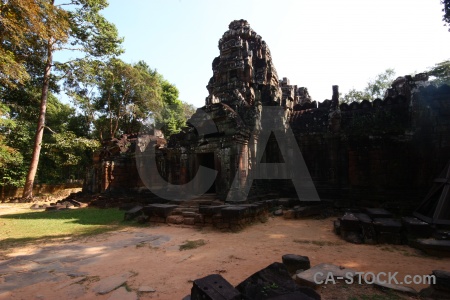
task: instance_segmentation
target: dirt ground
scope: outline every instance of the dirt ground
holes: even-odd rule
[[[19,262],[15,265],[11,264],[7,270],[17,272],[14,276],[24,276],[32,270],[19,259],[43,253],[50,253],[58,257],[68,249],[76,249],[77,255],[89,255],[74,260],[60,259],[57,266],[48,271],[54,276],[47,280],[7,290],[2,292],[2,285],[7,283],[7,271],[0,272],[0,299],[108,299],[110,294],[98,295],[92,290],[96,282],[105,277],[129,272],[132,276],[127,280],[127,289],[136,291],[143,286],[152,287],[156,292],[138,293],[140,299],[180,299],[189,294],[192,286],[192,280],[214,273],[219,273],[234,286],[254,273],[274,262],[280,262],[283,254],[295,254],[308,256],[312,266],[322,263],[329,263],[365,272],[398,272],[397,278],[402,278],[406,275],[426,275],[437,269],[450,271],[450,258],[437,258],[424,255],[420,252],[407,246],[379,245],[356,245],[345,242],[332,232],[333,218],[318,220],[285,220],[281,217],[272,217],[265,223],[256,223],[238,232],[222,232],[212,228],[197,228],[162,224],[139,228],[132,228],[76,240],[67,239],[56,243],[49,243],[10,249],[7,257]],[[341,283],[337,285],[322,285],[316,290],[322,295],[322,299],[360,299],[351,297],[364,294],[384,294],[370,285],[360,286],[356,284],[349,286]],[[202,239],[207,243],[197,248],[180,251],[179,246],[188,240],[192,241]],[[68,268],[86,277],[83,281],[64,287],[64,283],[70,282],[76,274],[68,274]],[[151,243],[151,236],[165,237],[157,243]],[[418,290],[428,285],[408,285]],[[0,261],[0,265],[7,264],[8,260]],[[120,243],[125,240],[133,242]],[[139,237],[147,239],[139,241]],[[24,277],[8,277],[20,279]]]

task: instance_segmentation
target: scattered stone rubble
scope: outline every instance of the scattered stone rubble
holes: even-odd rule
[[[327,216],[327,212],[331,213],[332,210],[327,203],[315,203],[314,205],[310,203],[302,203],[298,199],[288,198],[261,200],[252,203],[240,204],[233,204],[225,203],[215,198],[214,195],[205,195],[197,199],[186,201],[170,201],[162,199],[156,200],[151,204],[145,205],[142,204],[131,207],[127,205],[122,206],[127,210],[124,215],[124,220],[128,221],[136,219],[140,222],[164,223],[181,225],[212,226],[219,229],[239,229],[255,222],[265,222],[270,215],[278,216],[282,216],[286,219],[297,219],[314,216]]]
[[[310,267],[309,257],[292,254],[287,254],[282,257],[283,263],[275,262],[252,275],[234,287],[224,278],[219,274],[213,274],[194,280],[190,295],[186,296],[182,300],[214,300],[223,299],[230,300],[253,299],[276,299],[291,300],[302,299],[309,300],[322,298],[316,291],[319,287],[332,277],[334,282],[342,282],[352,279],[354,284],[360,285],[357,270],[347,268],[330,264],[323,263]],[[439,270],[434,270],[431,275],[436,276],[436,282],[419,292],[411,287],[376,281],[373,277],[367,280],[374,280],[373,287],[385,291],[389,290],[392,297],[392,294],[416,297],[420,296],[426,299],[450,299],[450,272]]]
[[[366,208],[361,210],[354,209],[346,211],[343,216],[334,221],[334,232],[345,240],[352,243],[359,244],[381,244],[408,245],[422,250],[430,255],[445,256],[450,256],[450,230],[440,229],[414,217],[403,217],[399,219],[394,218],[390,212],[381,208]]]

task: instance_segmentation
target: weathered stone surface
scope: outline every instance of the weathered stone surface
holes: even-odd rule
[[[339,280],[346,279],[348,276],[353,277],[356,271],[352,269],[338,266],[330,264],[322,263],[311,268],[303,272],[299,273],[295,275],[295,282],[301,285],[309,286],[314,288],[320,284],[319,282],[324,282],[330,273],[335,279]]]
[[[287,296],[290,294],[296,293],[297,299],[320,299],[320,295],[311,289],[306,287],[301,287],[295,283],[284,264],[280,263],[274,263],[257,272],[242,282],[236,287],[246,299],[271,299],[277,297]]]
[[[363,237],[362,233],[359,231],[358,232],[354,231],[348,231],[341,229],[340,230],[340,234],[342,238],[348,242],[350,242],[356,244],[362,244],[364,240]]]
[[[282,256],[282,261],[283,263],[291,274],[295,274],[298,270],[306,270],[310,268],[310,261],[308,257],[307,256],[303,256],[292,254],[286,254]]]
[[[346,212],[340,219],[341,231],[348,231],[357,232],[361,231],[360,221],[359,220],[353,213]]]
[[[195,218],[191,217],[193,218],[189,218],[185,217],[183,223],[186,225],[195,225]]]
[[[125,287],[120,287],[111,293],[110,298],[109,296],[108,300],[138,300],[138,297],[136,293],[132,291],[130,292],[129,293]]]
[[[388,211],[386,209],[380,208],[365,208],[364,210],[367,215],[368,215],[372,218],[392,218],[392,214]]]
[[[127,221],[131,220],[135,218],[143,213],[143,207],[141,206],[136,206],[126,212],[124,216],[124,220]]]
[[[217,214],[218,214],[221,212],[222,208],[227,207],[224,205],[200,205],[199,208],[199,213],[204,215],[211,216]]]
[[[410,238],[427,238],[431,236],[433,231],[431,226],[427,223],[416,218],[412,217],[403,217],[401,220],[405,234]]]
[[[279,210],[275,210],[273,213],[274,216],[282,216],[284,213],[282,209],[277,209]]]
[[[450,293],[450,273],[449,271],[439,270],[433,270],[432,273],[436,278],[436,283],[431,285],[431,286],[437,290],[445,291],[449,293]]]
[[[285,211],[283,215],[284,219],[294,219],[296,216],[296,214],[294,210],[290,209],[290,210]]]
[[[426,288],[421,290],[420,293],[421,298],[426,299],[430,299],[449,300],[450,298],[450,293],[443,291],[434,289],[434,288],[430,286],[431,287]]]
[[[247,207],[239,206],[229,206],[227,207],[226,207],[221,210],[221,214],[224,219],[235,219],[244,217],[248,212],[248,208]]]
[[[420,249],[429,254],[438,256],[449,257],[450,255],[450,241],[448,240],[444,240],[424,239],[418,239],[417,241],[413,243],[413,246]]]
[[[359,213],[355,213],[355,215],[358,219],[360,221],[360,225],[362,230],[362,235],[364,243],[369,244],[376,244],[377,242],[377,238],[375,228],[373,224],[372,220],[367,214]]]
[[[94,286],[92,290],[96,293],[101,294],[106,294],[114,290],[124,284],[128,279],[132,275],[129,273],[125,273],[123,274],[119,274],[107,277],[102,279]]]
[[[388,289],[393,290],[397,292],[405,293],[411,295],[417,295],[418,293],[415,289],[410,287],[393,284],[376,282],[375,281],[374,285],[379,288],[384,289]]]
[[[325,205],[311,205],[309,206],[300,207],[296,209],[295,210],[295,217],[298,218],[303,218],[312,216],[319,215],[326,209]]]
[[[396,233],[400,233],[402,229],[402,224],[397,220],[390,218],[374,218],[373,220],[373,224],[377,233],[383,232]]]
[[[67,281],[62,284],[58,285],[56,288],[57,290],[65,288],[71,285],[82,281],[86,279],[86,277],[82,276],[84,277],[78,277]]]
[[[340,235],[341,229],[341,227],[340,220],[334,220],[333,223],[333,228],[334,232],[336,235]]]
[[[227,300],[238,300],[242,299],[240,292],[236,289],[227,281],[219,274],[213,274],[202,278],[194,280],[192,289],[191,290],[191,300],[214,300],[218,299]]]
[[[184,218],[183,216],[179,215],[171,215],[167,217],[166,220],[167,223],[176,224],[183,224]]]
[[[151,217],[154,217],[165,218],[170,215],[170,214],[177,206],[178,205],[160,204],[152,204],[144,207],[143,210],[145,214]]]

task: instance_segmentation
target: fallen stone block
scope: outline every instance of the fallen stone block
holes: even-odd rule
[[[448,293],[443,291],[437,290],[430,286],[430,287],[422,289],[420,292],[421,299],[433,299],[446,300],[450,300],[450,293]]]
[[[373,220],[373,224],[378,235],[382,232],[387,233],[396,233],[400,234],[402,230],[402,225],[400,221],[390,218],[374,218]]]
[[[377,244],[377,237],[375,229],[373,223],[372,219],[366,214],[360,213],[355,213],[356,218],[357,217],[360,222],[360,224],[362,231],[363,242],[367,244]]]
[[[124,217],[124,221],[129,221],[135,218],[143,213],[143,207],[141,206],[136,206],[126,212],[125,213]]]
[[[381,208],[366,208],[362,210],[373,219],[376,218],[392,218],[392,213],[391,213],[385,209]]]
[[[410,287],[392,284],[386,283],[375,282],[374,285],[376,287],[383,290],[387,289],[392,290],[414,296],[418,294],[418,293],[415,289]]]
[[[431,236],[433,232],[432,228],[429,224],[414,217],[402,217],[401,222],[403,226],[404,232],[407,238],[410,239],[423,238],[427,238]]]
[[[128,279],[132,275],[129,273],[124,273],[126,274],[115,275],[107,277],[102,279],[96,284],[92,290],[96,293],[101,295],[106,294],[114,290],[124,284]]]
[[[145,206],[143,209],[144,214],[151,217],[158,217],[165,218],[170,215],[172,211],[176,208],[177,208],[177,205],[161,204],[152,204]]]
[[[303,218],[312,216],[319,215],[324,211],[325,207],[324,205],[314,205],[310,206],[306,206],[295,209],[295,218]]]
[[[284,213],[282,209],[278,209],[274,211],[273,214],[275,216],[282,216]]]
[[[107,300],[138,300],[138,296],[137,296],[136,292],[132,291],[130,292],[124,287],[120,287],[113,292]]]
[[[301,285],[308,286],[314,288],[321,284],[325,282],[327,278],[332,277],[338,280],[343,280],[354,277],[356,272],[355,270],[338,266],[331,264],[322,263],[311,268],[303,272],[295,274],[295,282]]]
[[[402,243],[402,237],[400,233],[386,232],[379,232],[377,235],[377,237],[378,243],[383,244],[388,244],[401,245]]]
[[[283,215],[283,218],[286,219],[294,219],[295,217],[295,211],[291,209],[286,211],[285,211]]]
[[[199,213],[204,215],[206,216],[210,216],[215,215],[220,213],[223,208],[228,207],[224,205],[212,205],[214,206],[206,205],[200,205],[199,208]]]
[[[349,231],[343,230],[341,227],[340,232],[340,234],[343,239],[348,242],[350,242],[356,244],[362,244],[363,242],[363,236],[361,232],[359,230],[358,232],[354,231]]]
[[[191,299],[194,300],[238,300],[242,299],[240,292],[236,289],[227,281],[219,274],[213,274],[202,278],[194,280],[192,289],[191,290]]]
[[[285,265],[281,263],[274,263],[255,273],[242,282],[236,287],[238,291],[240,291],[244,299],[292,299],[294,298],[283,298],[293,294],[297,296],[295,299],[320,299],[320,295],[310,288],[297,285],[289,273]]]
[[[358,232],[362,231],[361,230],[360,222],[358,218],[356,217],[354,213],[352,213],[346,212],[340,219],[341,231]]]
[[[340,235],[340,229],[341,225],[340,224],[340,220],[338,219],[339,220],[334,220],[333,225],[333,230],[336,235]]]
[[[184,223],[186,225],[195,225],[195,218],[191,217],[193,218],[184,218],[183,224]]]
[[[450,272],[441,270],[433,270],[431,274],[435,276],[436,280],[435,284],[431,284],[432,287],[437,290],[444,291],[450,293]]]
[[[226,220],[233,219],[242,218],[247,215],[248,211],[248,209],[247,207],[239,206],[229,206],[221,209],[221,214],[223,218],[224,219],[228,219]]]
[[[184,217],[181,215],[171,215],[166,218],[166,223],[175,224],[183,224],[184,220]]]
[[[51,211],[66,210],[67,208],[67,207],[63,205],[58,204],[56,205],[47,206],[45,209],[45,211]]]
[[[448,240],[423,239],[417,239],[412,245],[412,246],[421,250],[427,253],[428,254],[443,257],[450,257],[450,241]]]
[[[438,240],[450,240],[450,231],[442,230],[435,230],[437,231],[433,232],[433,238],[434,238]]]
[[[310,261],[308,257],[307,256],[303,256],[292,254],[286,254],[282,256],[282,261],[283,263],[291,274],[295,274],[298,270],[306,270],[310,268]]]

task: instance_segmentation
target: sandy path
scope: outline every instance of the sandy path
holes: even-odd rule
[[[68,247],[81,247],[78,251],[80,255],[85,252],[87,258],[71,262],[62,260],[56,272],[63,270],[54,280],[37,283],[0,294],[1,299],[108,299],[110,295],[96,295],[92,290],[96,280],[112,275],[130,272],[135,275],[128,280],[128,286],[135,291],[141,286],[152,286],[157,292],[140,294],[140,299],[180,299],[189,293],[192,286],[192,280],[214,273],[219,273],[232,284],[236,285],[255,272],[276,261],[280,261],[283,254],[290,253],[309,256],[312,265],[323,263],[330,263],[347,267],[366,272],[399,272],[398,279],[408,274],[413,275],[425,275],[436,269],[450,270],[450,258],[440,259],[421,255],[417,250],[404,246],[380,245],[354,245],[343,241],[331,231],[333,218],[322,220],[285,220],[281,218],[269,218],[269,222],[254,224],[237,233],[221,232],[211,228],[200,229],[165,225],[131,229],[105,234],[74,242],[63,243]],[[77,272],[94,276],[80,284],[57,289],[61,284],[70,280],[65,269],[60,268],[71,268]],[[191,250],[179,251],[179,245],[185,241],[202,239],[206,241],[206,245]],[[32,255],[43,249],[29,247],[18,249],[11,255]],[[159,235],[170,237],[165,240],[139,243],[139,237],[150,237]],[[52,250],[55,255],[62,252],[56,247]],[[426,285],[410,285],[418,290]],[[130,242],[122,244],[125,239]]]

